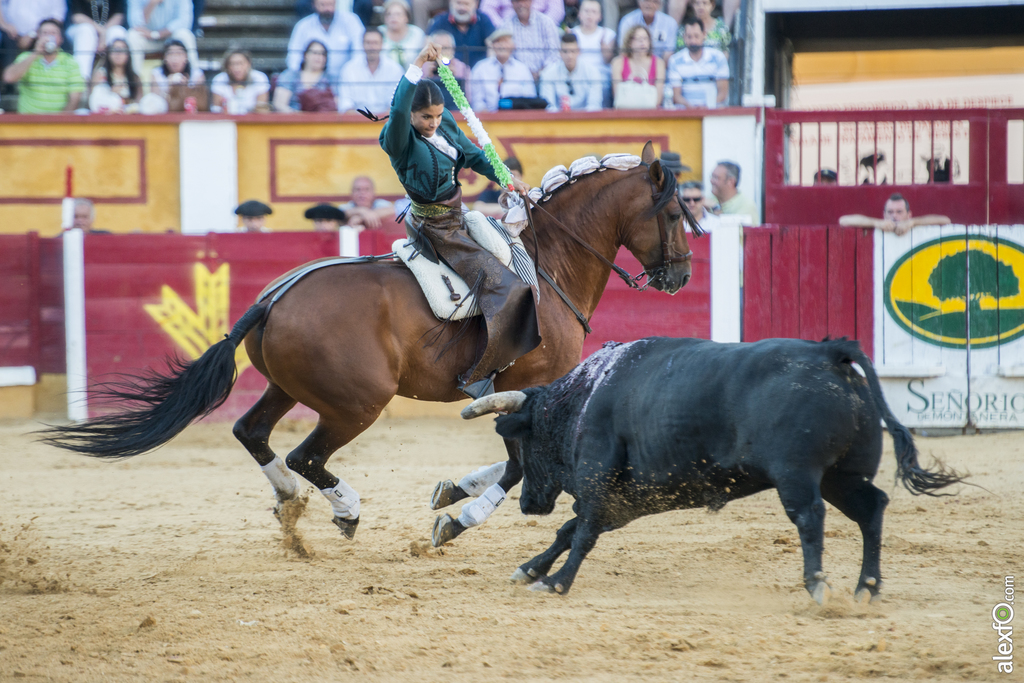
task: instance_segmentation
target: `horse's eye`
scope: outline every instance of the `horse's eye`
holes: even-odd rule
[[[669,215],[669,219],[674,222],[679,220],[683,217],[681,212],[679,213],[670,213]]]

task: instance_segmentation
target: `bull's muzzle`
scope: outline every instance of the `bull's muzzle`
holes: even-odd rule
[[[517,412],[523,405],[527,397],[523,391],[510,391],[492,394],[477,399],[460,412],[463,419],[472,419],[483,415],[495,413],[510,413]]]

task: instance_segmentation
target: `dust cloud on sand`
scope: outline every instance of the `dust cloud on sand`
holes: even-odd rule
[[[56,451],[25,436],[34,423],[0,424],[0,468],[4,504],[0,513],[0,680],[347,680],[440,682],[492,680],[667,681],[849,681],[880,677],[932,681],[1008,680],[995,672],[997,636],[991,628],[991,609],[1001,600],[1004,575],[1021,573],[1020,532],[1024,509],[1024,437],[1014,433],[918,440],[925,462],[931,452],[989,490],[965,487],[957,498],[916,498],[892,485],[894,465],[889,443],[877,483],[893,497],[884,522],[883,601],[872,606],[852,601],[859,568],[862,544],[857,526],[829,507],[825,559],[834,597],[825,607],[815,606],[800,584],[802,558],[797,535],[773,491],[730,504],[721,512],[680,511],[640,520],[601,537],[568,596],[539,595],[507,582],[516,566],[546,548],[571,512],[565,496],[549,517],[525,518],[518,511],[518,488],[488,522],[439,550],[429,547],[429,497],[435,483],[504,458],[490,421],[381,421],[331,461],[331,469],[362,493],[362,520],[354,541],[346,542],[332,523],[329,505],[314,492],[304,511],[292,509],[285,532],[274,517],[271,487],[224,423],[196,425],[159,452],[112,464]],[[305,436],[295,425],[272,438],[274,449],[285,454]]]

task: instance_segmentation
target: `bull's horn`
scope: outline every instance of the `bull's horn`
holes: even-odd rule
[[[508,391],[488,395],[475,400],[468,406],[462,410],[461,415],[463,419],[472,419],[487,414],[499,412],[506,413],[516,412],[521,408],[527,397],[523,391]]]

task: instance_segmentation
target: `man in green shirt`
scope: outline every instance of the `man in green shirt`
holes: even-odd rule
[[[737,187],[740,176],[740,169],[737,164],[727,161],[721,161],[712,172],[710,179],[713,194],[719,201],[721,214],[749,215],[755,225],[760,223],[760,213],[752,200],[738,191]]]
[[[3,71],[4,83],[19,83],[18,113],[29,114],[71,112],[77,108],[85,86],[78,66],[73,57],[60,49],[63,41],[61,22],[53,19],[48,19],[41,22],[33,51],[22,53],[15,62]]]

